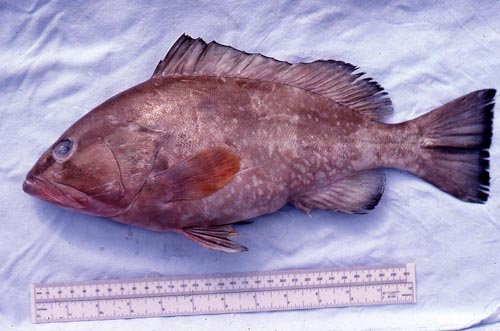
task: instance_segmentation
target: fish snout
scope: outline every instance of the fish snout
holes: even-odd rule
[[[81,196],[84,194],[79,194],[79,196],[74,197],[56,186],[56,185],[45,179],[34,175],[30,172],[23,183],[23,191],[28,194],[46,201],[53,203],[72,209],[84,209],[88,203],[88,200],[86,196]]]
[[[36,194],[38,191],[37,179],[33,176],[31,172],[26,176],[25,182],[24,180],[23,185],[22,187],[24,192],[30,195],[32,195],[36,196]]]

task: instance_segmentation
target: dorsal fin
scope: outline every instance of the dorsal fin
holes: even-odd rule
[[[319,94],[351,109],[362,113],[374,119],[379,120],[384,116],[392,113],[392,104],[387,94],[380,85],[370,78],[360,78],[365,74],[357,71],[357,67],[344,62],[332,60],[320,60],[309,63],[291,64],[258,54],[251,54],[243,52],[229,46],[221,45],[214,41],[207,43],[200,38],[194,39],[184,34],[176,42],[169,51],[164,60],[160,61],[152,77],[183,76],[211,76],[234,77],[273,82],[289,85]]]

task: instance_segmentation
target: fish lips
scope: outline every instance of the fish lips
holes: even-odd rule
[[[28,174],[23,184],[23,191],[28,194],[41,199],[67,208],[80,210],[84,209],[88,206],[89,202],[88,196],[81,192],[63,184],[60,189],[58,184],[55,184],[43,178]]]

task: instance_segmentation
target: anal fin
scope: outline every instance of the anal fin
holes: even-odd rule
[[[180,229],[179,232],[188,238],[208,248],[219,250],[232,253],[248,251],[248,248],[230,240],[229,238],[239,235],[239,233],[230,225],[215,225],[217,226],[201,227],[188,227]]]
[[[296,207],[309,214],[312,208],[327,210],[334,210],[340,212],[354,214],[363,214],[374,208],[378,203],[383,193],[385,184],[385,176],[382,172],[375,170],[369,170],[344,178],[316,191],[309,192],[297,198],[294,202]]]

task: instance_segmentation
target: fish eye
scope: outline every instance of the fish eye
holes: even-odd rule
[[[72,140],[68,138],[65,138],[57,144],[53,150],[53,156],[56,160],[57,161],[64,161],[70,156],[73,149],[73,145],[74,145]]]

